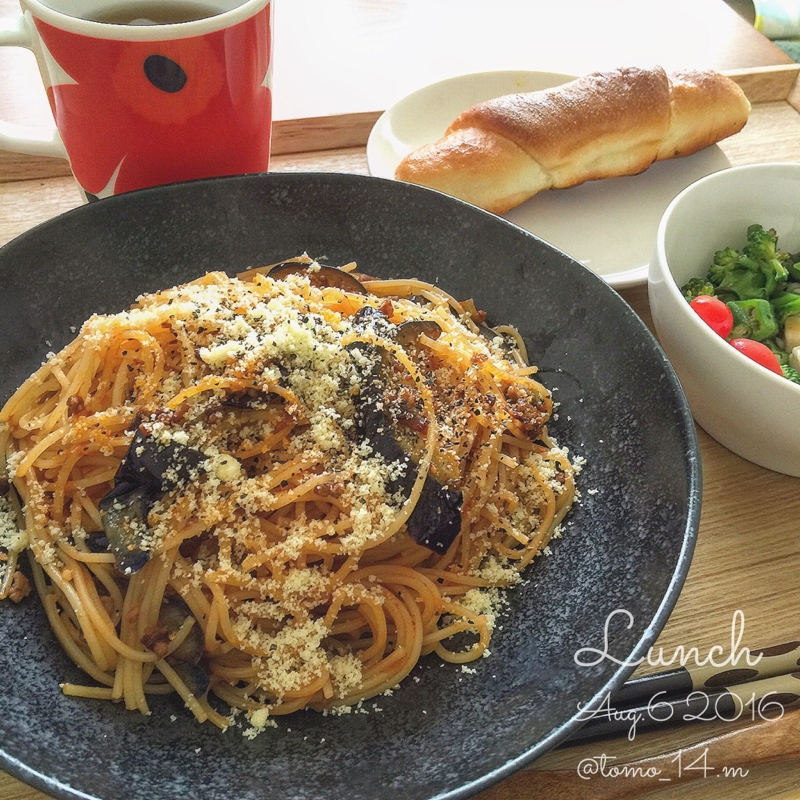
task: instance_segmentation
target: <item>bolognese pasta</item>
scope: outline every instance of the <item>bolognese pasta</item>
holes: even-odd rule
[[[64,684],[68,695],[109,699],[146,714],[150,696],[177,692],[196,717],[224,728],[233,720],[226,709],[243,709],[254,724],[301,709],[344,709],[396,686],[427,653],[451,662],[468,663],[488,653],[493,618],[489,594],[518,582],[522,571],[546,546],[575,499],[575,466],[546,431],[554,405],[513,330],[490,329],[471,301],[459,302],[433,285],[417,280],[379,280],[357,272],[356,264],[329,268],[305,256],[232,278],[220,272],[141,298],[125,313],[92,316],[69,345],[49,358],[9,399],[0,414],[0,597],[22,598],[28,587],[16,560],[27,550],[36,588],[61,646],[88,677],[87,685]]]

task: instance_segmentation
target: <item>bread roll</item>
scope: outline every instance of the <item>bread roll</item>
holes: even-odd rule
[[[474,106],[457,117],[440,140],[422,147],[408,155],[396,168],[395,178],[439,190],[495,213],[502,214],[546,188],[568,188],[589,180],[641,173],[657,160],[689,155],[741,130],[747,121],[750,105],[740,87],[730,79],[713,71],[682,71],[668,74],[660,67],[649,69],[632,67],[591,74],[552,89],[504,96]]]

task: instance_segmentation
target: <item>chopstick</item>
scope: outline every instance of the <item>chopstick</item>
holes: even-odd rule
[[[710,664],[702,666],[682,667],[630,680],[607,698],[598,709],[584,715],[589,721],[564,744],[624,736],[633,739],[637,733],[660,727],[702,721],[728,721],[774,719],[783,714],[783,709],[800,701],[800,641],[792,641],[775,646],[752,651],[744,666],[739,666],[745,651],[731,664],[722,666]]]
[[[729,668],[712,665],[681,667],[655,674],[642,676],[628,681],[616,692],[612,694],[612,702],[618,706],[628,706],[646,701],[658,694],[663,694],[665,699],[698,690],[722,688],[789,673],[798,669],[800,662],[800,641],[795,640],[770,647],[749,651],[751,658],[745,660],[746,666],[739,667],[739,663],[746,654],[743,650]]]

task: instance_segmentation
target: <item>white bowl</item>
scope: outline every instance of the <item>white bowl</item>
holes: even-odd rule
[[[666,210],[659,225],[655,253],[649,267],[648,289],[651,311],[657,335],[682,384],[696,423],[725,447],[755,464],[793,476],[800,476],[800,387],[763,367],[735,350],[701,320],[682,296],[679,288],[692,277],[705,277],[715,252],[728,246],[739,249],[745,242],[747,226],[756,223],[777,230],[779,249],[793,253],[800,250],[800,163],[765,163],[730,168],[702,178],[678,194]]]

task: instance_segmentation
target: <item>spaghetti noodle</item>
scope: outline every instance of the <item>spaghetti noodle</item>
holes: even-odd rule
[[[0,593],[19,595],[24,578],[14,561],[27,547],[37,588],[58,641],[94,685],[64,685],[66,694],[123,701],[126,708],[149,714],[148,696],[176,691],[196,717],[224,727],[232,721],[209,701],[209,693],[247,714],[254,726],[302,708],[343,709],[396,686],[424,654],[435,653],[448,662],[465,663],[487,655],[492,623],[491,593],[520,581],[520,573],[547,544],[574,500],[574,466],[546,432],[553,402],[519,347],[485,326],[471,302],[461,304],[433,285],[415,280],[381,280],[320,265],[303,256],[273,271],[253,270],[234,279],[215,272],[189,284],[141,297],[128,312],[89,318],[76,338],[25,382],[0,411],[0,479],[4,473],[6,521],[16,493],[24,510],[22,530],[0,527]]]

